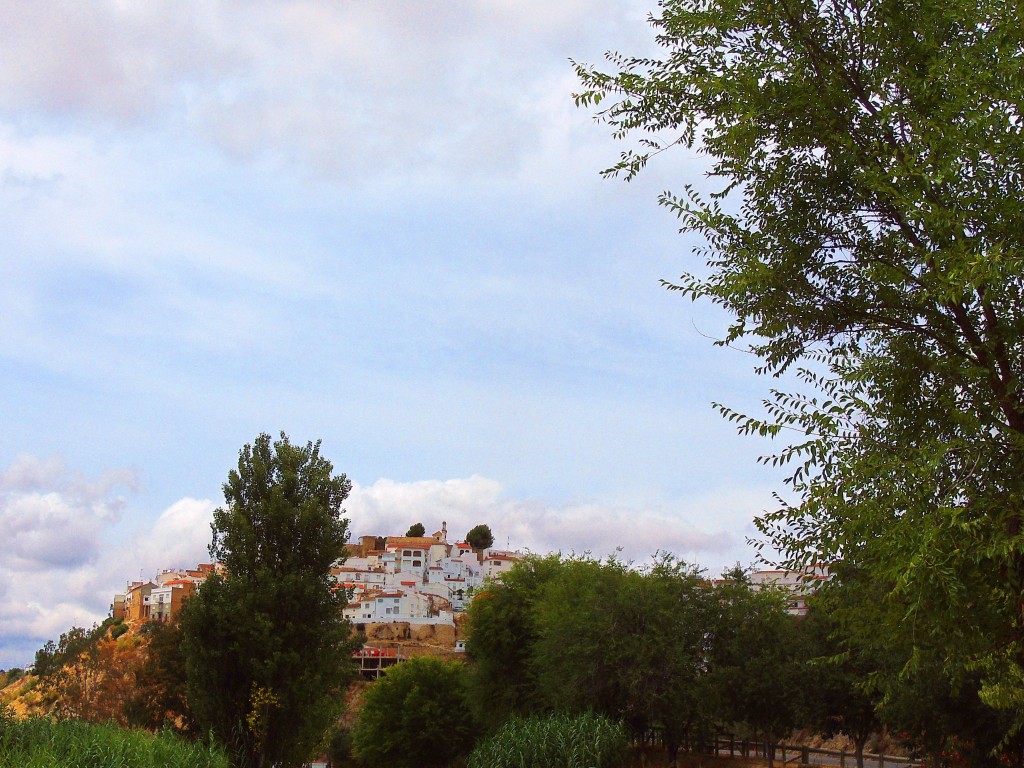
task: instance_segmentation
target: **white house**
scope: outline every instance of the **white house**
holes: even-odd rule
[[[510,570],[516,562],[519,562],[523,557],[521,553],[515,553],[499,551],[490,551],[485,556],[483,560],[483,575],[485,579],[495,579],[499,578]]]
[[[782,589],[790,594],[788,613],[799,616],[804,616],[808,613],[807,597],[817,590],[818,586],[829,578],[828,568],[824,566],[812,566],[804,571],[774,570],[767,570],[757,571],[750,574],[751,583],[757,588],[764,588],[768,587]]]
[[[345,616],[354,622],[388,622],[431,617],[432,613],[432,601],[428,595],[417,592],[408,592],[401,590],[367,592],[354,598],[344,610]]]

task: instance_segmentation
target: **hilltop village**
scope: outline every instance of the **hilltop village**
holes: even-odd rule
[[[499,578],[525,556],[522,552],[473,547],[467,541],[449,542],[446,522],[431,536],[364,536],[348,547],[349,555],[342,564],[333,568],[331,573],[339,588],[347,589],[349,599],[345,614],[358,631],[367,632],[367,625],[385,623],[456,626],[456,616],[465,610],[474,595],[487,580]],[[153,620],[165,622],[178,613],[184,601],[194,593],[208,576],[221,568],[218,563],[204,563],[189,569],[164,569],[152,580],[131,582],[125,592],[114,596],[111,616],[133,622]]]

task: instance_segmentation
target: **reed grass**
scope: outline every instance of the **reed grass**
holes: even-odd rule
[[[628,738],[623,725],[593,712],[580,715],[556,715],[545,717],[515,718],[509,721],[491,737],[479,744],[468,759],[467,768],[617,768],[625,763],[628,746]]]
[[[20,720],[0,717],[0,768],[228,768],[227,758],[220,749],[186,741],[171,732],[152,733],[125,729],[112,725],[100,725],[74,721],[59,721],[43,718]]]

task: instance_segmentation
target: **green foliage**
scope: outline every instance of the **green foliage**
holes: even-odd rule
[[[546,584],[536,608],[537,635],[528,666],[544,703],[556,711],[584,712],[590,709],[625,723],[638,734],[648,728],[660,727],[672,759],[684,736],[708,720],[709,714],[705,684],[708,631],[713,624],[717,607],[699,571],[665,555],[653,567],[639,571],[613,559],[603,562],[580,557],[564,561],[561,575]]]
[[[421,537],[425,535],[425,528],[422,522],[417,522],[410,526],[408,530],[405,535],[408,537]]]
[[[806,722],[818,732],[828,737],[841,732],[847,734],[854,743],[856,766],[864,767],[863,751],[870,734],[881,726],[876,709],[881,697],[871,679],[892,663],[891,659],[873,658],[866,650],[855,643],[856,634],[848,635],[843,633],[837,620],[835,605],[838,599],[852,599],[837,589],[829,595],[818,594],[811,601],[808,615],[799,626],[804,656],[807,660],[804,673],[808,689],[814,692],[807,700]]]
[[[754,588],[742,571],[734,571],[715,587],[713,596],[720,609],[711,632],[708,687],[716,703],[718,719],[733,731],[776,742],[800,723],[805,713],[803,690],[795,685],[807,672],[797,627],[797,619],[787,613],[787,595],[779,590]],[[816,694],[809,690],[806,695],[812,697]]]
[[[352,761],[352,734],[350,730],[337,724],[332,732],[328,744],[328,755],[332,766],[339,768],[351,765]]]
[[[80,627],[73,627],[61,635],[58,643],[49,640],[35,655],[34,666],[34,673],[41,679],[50,678],[67,664],[74,661],[94,643],[94,635],[98,629],[94,626],[91,631]]]
[[[956,753],[955,764],[980,768],[995,765],[1021,765],[1024,740],[1020,734],[1007,738],[1015,713],[989,707],[980,699],[981,684],[979,674],[968,674],[959,679],[951,679],[944,668],[943,660],[932,654],[919,654],[901,675],[901,682],[880,704],[880,714],[887,725],[905,733],[923,749],[929,763],[939,765],[955,763],[949,757]]]
[[[142,628],[148,630],[148,639],[145,662],[134,672],[134,679],[124,707],[126,721],[131,725],[153,729],[168,727],[186,734],[195,733],[196,729],[186,690],[187,668],[184,650],[184,635],[180,613],[169,622],[147,622]]]
[[[479,550],[490,548],[494,542],[494,537],[488,525],[484,524],[479,524],[471,529],[466,535],[465,540],[472,547]]]
[[[57,721],[40,718],[21,720],[0,716],[0,766],[24,768],[50,768],[54,766],[75,766],[79,768],[227,768],[228,762],[221,749],[187,742],[166,731],[156,734],[125,730],[112,725],[98,725],[75,721]]]
[[[803,673],[796,627],[781,593],[754,590],[741,575],[714,589],[699,571],[666,554],[640,569],[614,560],[554,556],[526,559],[476,598],[469,611],[470,690],[473,705],[492,730],[511,716],[548,711],[579,714],[590,710],[626,724],[634,733],[659,728],[672,760],[686,737],[699,738],[721,724],[773,737],[796,725],[803,713],[791,682]]]
[[[468,768],[548,768],[555,765],[561,768],[616,768],[625,764],[628,742],[626,731],[621,724],[595,713],[585,713],[577,715],[554,715],[545,717],[513,718],[473,750],[468,762]]]
[[[116,639],[127,633],[129,627],[125,624],[121,623],[111,628],[110,633],[111,638]]]
[[[182,613],[189,702],[198,722],[228,748],[234,766],[274,764],[289,768],[307,760],[335,718],[341,703],[340,691],[352,674],[349,624],[343,619],[344,591],[334,589],[329,569],[343,557],[348,532],[341,505],[352,485],[344,475],[334,475],[331,463],[319,455],[319,443],[293,446],[284,434],[275,442],[265,433],[241,450],[237,470],[232,470],[224,487],[226,505],[214,512],[211,556],[224,564],[226,575],[213,574],[186,604]]]
[[[496,727],[513,714],[529,714],[541,703],[529,671],[530,658],[538,636],[536,620],[538,603],[547,584],[560,577],[565,567],[559,555],[550,555],[543,558],[531,556],[518,563],[499,581],[490,583],[474,597],[467,614],[467,654],[472,662],[469,683],[474,710],[481,721],[490,727]]]
[[[466,670],[460,662],[447,662],[429,657],[415,657],[389,669],[383,677],[367,690],[352,736],[353,752],[361,764],[368,766],[387,765],[396,768],[442,768],[472,749],[477,729],[467,699],[465,682]]]
[[[633,177],[657,153],[678,142],[709,156],[714,193],[702,194],[692,187],[660,200],[705,244],[695,250],[708,269],[685,275],[671,289],[721,305],[734,316],[722,344],[745,341],[762,362],[761,372],[778,375],[796,366],[802,392],[771,391],[763,418],[722,410],[744,432],[769,436],[792,434],[795,441],[765,461],[790,465],[794,499],[759,521],[767,542],[782,552],[790,566],[844,562],[880,588],[886,623],[875,623],[856,641],[872,655],[900,645],[908,625],[914,628],[912,647],[878,684],[894,695],[916,654],[936,651],[948,683],[979,670],[983,699],[1001,707],[1023,701],[1024,663],[1024,310],[1024,206],[1018,193],[1024,174],[1024,123],[1020,108],[1024,51],[1018,7],[993,0],[945,0],[812,3],[807,0],[666,0],[653,20],[662,55],[640,58],[612,55],[610,74],[581,64],[578,105],[595,106],[619,139],[638,132],[643,138],[608,173]],[[859,631],[868,625],[849,623],[844,631]]]

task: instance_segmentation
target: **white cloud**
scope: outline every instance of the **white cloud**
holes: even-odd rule
[[[196,563],[209,561],[208,547],[211,541],[211,531],[212,513],[216,505],[212,501],[204,499],[184,498],[167,507],[150,530],[137,533],[131,546],[129,562],[133,568],[132,574],[141,569],[146,574],[152,575],[157,569],[170,568],[193,567]]]
[[[599,557],[620,550],[625,558],[643,561],[658,551],[668,551],[716,572],[740,559],[744,564],[754,558],[744,542],[752,532],[751,522],[759,496],[752,492],[735,493],[721,492],[659,505],[579,503],[552,505],[535,500],[503,499],[501,483],[491,479],[475,476],[463,479],[401,483],[383,479],[369,486],[355,485],[346,505],[352,536],[401,534],[414,522],[422,522],[430,533],[446,522],[451,542],[479,523],[489,524],[496,538],[495,546],[529,549],[536,553],[590,551]]]
[[[0,477],[0,538],[4,543],[4,558],[9,568],[27,572],[51,569],[65,571],[93,562],[99,553],[101,532],[121,517],[125,498],[114,493],[119,488],[134,489],[135,477],[129,469],[109,470],[93,482],[69,473],[60,458],[41,459],[21,455]]]
[[[114,593],[140,571],[149,578],[159,567],[190,566],[207,558],[213,502],[185,498],[166,508],[151,528],[136,531],[127,541],[115,545],[111,537],[115,524],[122,518],[128,502],[122,492],[133,492],[136,482],[134,471],[110,468],[93,480],[68,470],[61,457],[39,458],[23,454],[0,475],[0,630],[0,666],[29,663],[32,651],[74,625],[87,626],[105,617]]]
[[[413,3],[236,2],[159,1],[135,4],[104,0],[82,4],[52,0],[28,4],[9,0],[0,5],[0,44],[8,54],[0,60],[0,110],[12,115],[124,125],[163,121],[192,129],[236,157],[268,156],[339,181],[413,171],[488,177],[513,171],[538,146],[548,143],[549,115],[535,109],[558,89],[557,98],[570,101],[562,78],[569,70],[568,57],[590,57],[617,44],[634,51],[650,35],[643,22],[643,4],[627,1],[497,4],[483,0]]]

